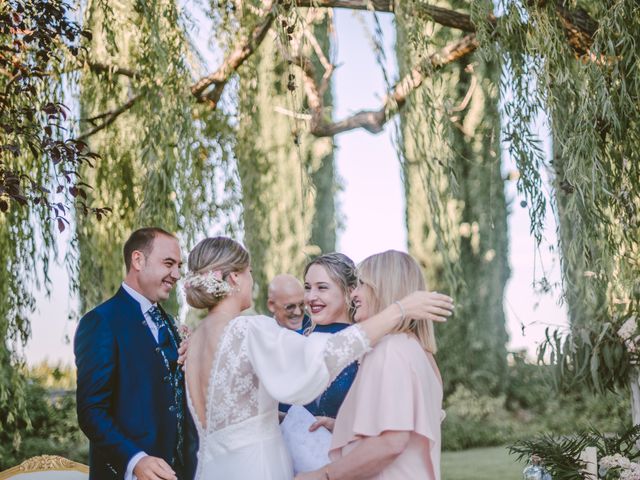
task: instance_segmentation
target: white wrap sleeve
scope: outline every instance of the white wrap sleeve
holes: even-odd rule
[[[271,317],[257,316],[251,319],[246,339],[249,358],[258,378],[272,397],[281,402],[291,404],[306,404],[319,396],[345,367],[365,354],[370,348],[370,342],[365,333],[358,325],[354,325],[335,334],[313,333],[307,337],[281,327]]]

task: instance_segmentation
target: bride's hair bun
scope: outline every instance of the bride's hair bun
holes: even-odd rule
[[[246,249],[232,238],[220,237],[206,238],[197,244],[190,253],[188,257],[188,272],[184,285],[187,303],[194,308],[201,309],[211,309],[230,293],[230,289],[227,278],[230,273],[243,271],[250,266],[250,256]]]

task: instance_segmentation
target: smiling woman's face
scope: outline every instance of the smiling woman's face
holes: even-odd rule
[[[371,286],[359,280],[357,286],[353,291],[351,295],[351,299],[355,309],[354,321],[357,322],[363,321],[372,316],[373,300],[374,291]]]
[[[325,268],[320,265],[312,265],[307,272],[304,285],[305,293],[304,298],[307,309],[312,321],[316,324],[321,325],[325,325],[335,323],[349,323],[348,309],[345,296],[341,288],[330,276]]]

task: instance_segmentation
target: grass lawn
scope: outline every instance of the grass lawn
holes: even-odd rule
[[[441,460],[441,480],[522,480],[522,474],[525,464],[518,464],[514,462],[514,456],[509,456],[505,447],[493,447],[451,452],[443,452]]]

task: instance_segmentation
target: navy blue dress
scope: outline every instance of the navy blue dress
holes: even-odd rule
[[[327,389],[315,400],[304,406],[315,416],[324,416],[336,418],[338,411],[344,400],[355,378],[358,368],[358,363],[354,362],[349,365],[338,375]],[[349,324],[339,323],[325,325],[317,325],[312,332],[331,333],[336,333],[350,326]],[[290,406],[281,404],[278,409],[282,412],[286,412]]]

